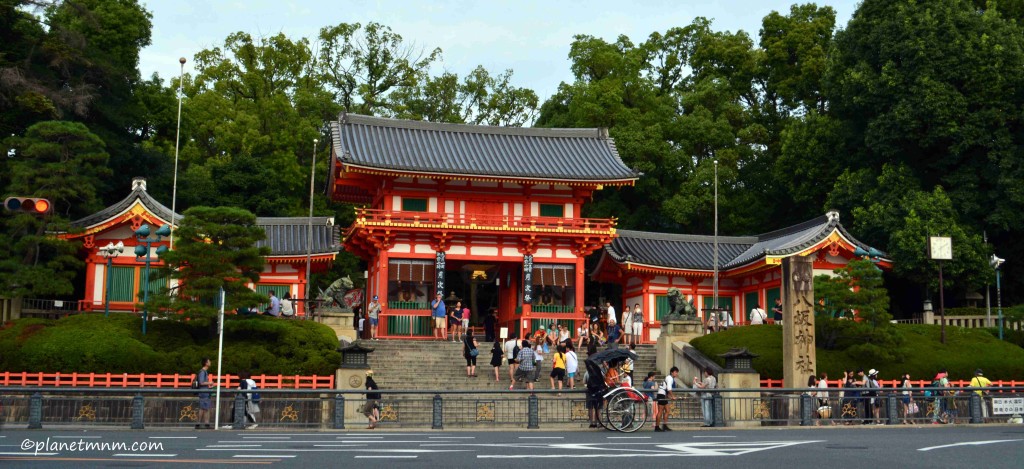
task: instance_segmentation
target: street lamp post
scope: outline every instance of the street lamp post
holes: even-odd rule
[[[720,317],[719,308],[720,308],[718,295],[719,293],[719,255],[718,232],[718,159],[714,160],[714,265],[713,294],[714,302],[713,306],[716,317],[716,322]]]
[[[306,293],[305,291],[306,304],[305,319],[310,319],[311,301],[311,260],[313,237],[312,222],[314,203],[313,199],[314,195],[315,166],[316,150],[319,139],[313,139],[313,145],[311,169],[310,182],[309,207],[309,212],[307,232],[307,260],[305,280],[306,280]]]
[[[175,223],[176,197],[176,191],[178,167],[178,159],[180,136],[180,130],[183,90],[183,69],[186,62],[186,58],[182,57],[178,59],[181,67],[179,78],[178,99],[177,129],[176,132],[175,151],[174,168],[173,174],[172,193],[171,224],[170,222],[172,233]],[[173,247],[173,236],[169,241],[171,249]]]
[[[996,273],[997,287],[997,318],[999,330],[999,339],[1003,341],[1003,318],[1001,306],[1001,286],[1000,267],[1005,261],[1005,259],[1000,258],[993,254],[990,259],[990,264],[994,269]]]
[[[170,225],[163,225],[154,233],[156,237],[150,237],[150,228],[148,224],[143,224],[134,233],[136,239],[140,244],[136,245],[134,251],[137,258],[144,257],[145,269],[143,288],[144,297],[143,302],[142,332],[145,336],[148,317],[148,301],[149,279],[150,264],[153,260],[152,256],[151,247],[153,243],[160,242],[162,237],[171,237]],[[167,246],[159,246],[156,250],[156,256],[166,253],[168,250]]]
[[[110,309],[110,300],[109,300],[111,284],[111,271],[113,259],[124,251],[124,243],[119,241],[116,245],[112,242],[103,247],[99,248],[99,254],[106,259],[106,268],[105,272],[106,282],[104,299],[105,307],[105,317],[109,317]]]

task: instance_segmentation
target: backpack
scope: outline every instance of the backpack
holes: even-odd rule
[[[513,359],[518,359],[518,356],[521,349],[520,348],[518,344],[514,346],[513,351],[513,355],[512,353]]]
[[[190,385],[191,389],[198,389],[200,388],[200,384],[198,379],[198,375],[199,374],[195,375]]]
[[[250,379],[245,379],[247,380],[242,380],[240,388],[247,390],[254,390],[258,389],[253,380],[252,383],[254,384],[249,385]],[[253,403],[259,404],[261,400],[261,396],[259,392],[250,393],[250,398]]]
[[[941,380],[935,380],[930,384],[929,389],[937,389],[942,387]],[[937,395],[942,394],[938,391],[927,390],[923,393],[926,397],[930,397],[933,395]]]

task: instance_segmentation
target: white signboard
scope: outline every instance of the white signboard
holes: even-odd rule
[[[506,327],[502,327],[501,329],[500,327],[500,332],[499,337],[502,339],[507,339],[508,337],[508,328]]]
[[[993,415],[1024,414],[1024,398],[992,398]]]

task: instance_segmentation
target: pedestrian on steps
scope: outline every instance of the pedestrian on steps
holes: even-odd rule
[[[495,340],[493,346],[491,350],[492,357],[491,358],[490,363],[494,370],[494,374],[496,382],[500,382],[499,374],[499,370],[505,355],[502,345],[502,342],[499,340]]]
[[[475,338],[472,334],[466,334],[463,343],[463,354],[466,360],[466,369],[467,377],[476,377],[477,356],[479,355],[478,344]]]
[[[509,339],[504,343],[503,348],[506,360],[509,366],[509,371],[510,381],[514,382],[514,374],[518,366],[517,357],[519,348],[517,334],[513,333]]]
[[[565,345],[559,344],[556,348],[553,358],[552,370],[550,374],[551,388],[554,389],[557,381],[559,391],[563,389],[563,384],[566,378],[566,350]]]
[[[575,348],[570,340],[566,345],[567,350],[566,353],[566,372],[570,389],[575,389],[575,376],[578,370],[578,357],[575,351]]]

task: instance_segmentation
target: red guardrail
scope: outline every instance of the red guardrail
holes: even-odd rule
[[[1,372],[0,377],[0,386],[32,386],[130,388],[135,387],[175,388],[190,388],[194,374],[137,374],[115,373],[53,373],[31,372]],[[259,388],[268,389],[335,389],[334,376],[266,375],[251,376]],[[211,381],[215,383],[219,382],[225,387],[230,388],[237,387],[239,380],[237,375],[211,375]]]

